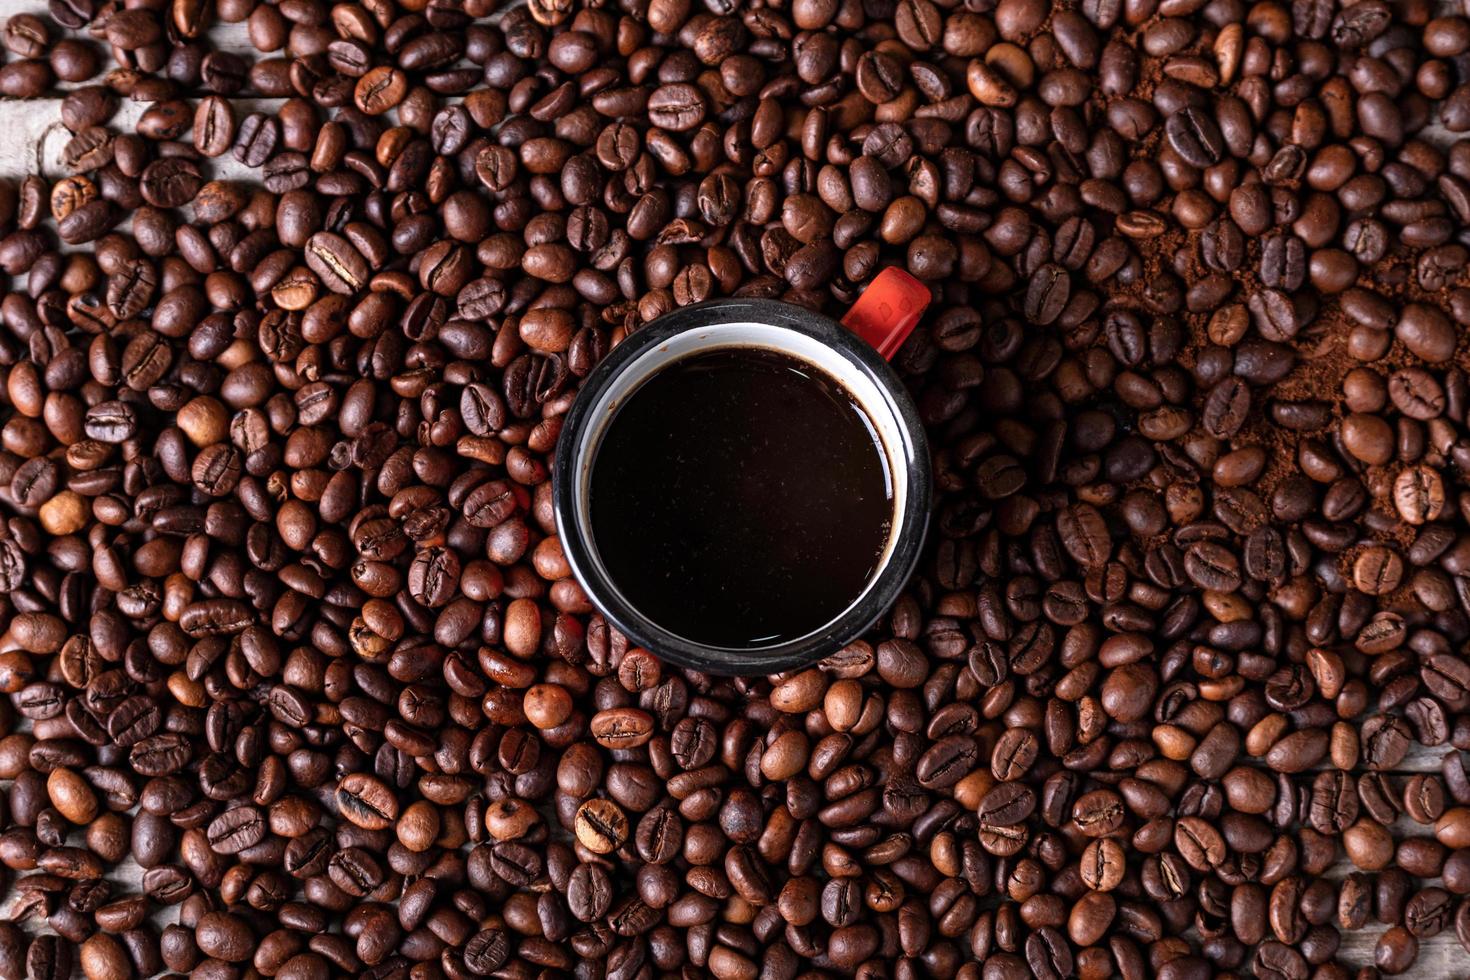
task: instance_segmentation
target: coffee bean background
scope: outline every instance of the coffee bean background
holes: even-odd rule
[[[1161,850],[1171,861],[1145,865],[1140,858],[1149,833],[1138,816],[1157,801],[1137,788],[1124,794],[1126,808],[1100,786],[1089,783],[1067,810],[1069,822],[1082,835],[1066,841],[1065,858],[1057,859],[1055,837],[1046,838],[1051,822],[1041,818],[1047,799],[1033,800],[1021,788],[1030,784],[1039,792],[1038,759],[1045,761],[1058,754],[1052,739],[1052,701],[1041,700],[1005,714],[1005,724],[985,731],[987,756],[966,740],[963,717],[957,729],[947,730],[964,712],[951,706],[953,700],[976,703],[973,680],[1006,689],[1005,671],[992,671],[978,634],[956,645],[948,622],[981,623],[1010,660],[1010,697],[1024,695],[1027,673],[1037,673],[1024,662],[1028,647],[1034,651],[1065,632],[1077,609],[1111,602],[1111,630],[1151,607],[1146,574],[1116,553],[1130,532],[1144,539],[1159,516],[1146,501],[1109,499],[1084,475],[1051,473],[1044,482],[1082,488],[1058,500],[1025,487],[1028,474],[1035,480],[1036,433],[1015,429],[1011,417],[1024,418],[1011,387],[1035,373],[1050,383],[1090,399],[1089,385],[1119,391],[1120,399],[1108,399],[1108,412],[1079,412],[1064,457],[1085,469],[1089,453],[1110,479],[1126,477],[1140,451],[1132,425],[1150,440],[1175,441],[1182,451],[1214,458],[1200,466],[1212,491],[1204,519],[1236,533],[1238,522],[1252,520],[1249,498],[1219,490],[1257,485],[1285,445],[1295,453],[1304,442],[1303,464],[1317,467],[1315,498],[1296,489],[1270,496],[1278,521],[1306,523],[1315,508],[1336,525],[1312,527],[1311,545],[1335,555],[1341,562],[1316,563],[1310,572],[1321,581],[1342,582],[1353,595],[1376,597],[1400,594],[1400,586],[1411,581],[1417,598],[1443,607],[1437,626],[1450,636],[1454,653],[1463,648],[1463,627],[1454,623],[1458,560],[1446,568],[1442,551],[1427,561],[1415,560],[1414,535],[1395,541],[1393,532],[1426,524],[1464,535],[1464,520],[1454,512],[1460,487],[1458,445],[1434,446],[1455,461],[1432,460],[1422,469],[1394,464],[1389,481],[1379,484],[1367,467],[1384,467],[1401,451],[1395,442],[1406,438],[1401,421],[1443,418],[1444,408],[1420,408],[1425,399],[1417,374],[1378,380],[1346,371],[1319,331],[1312,331],[1310,313],[1291,301],[1308,283],[1325,295],[1337,295],[1352,277],[1345,274],[1341,254],[1313,245],[1312,258],[1302,246],[1303,236],[1257,235],[1257,223],[1274,224],[1265,217],[1280,204],[1268,196],[1246,190],[1227,210],[1250,238],[1263,237],[1257,247],[1205,226],[1199,242],[1207,269],[1188,270],[1190,282],[1206,279],[1202,292],[1186,299],[1214,310],[1228,287],[1207,271],[1247,248],[1252,275],[1267,289],[1231,297],[1230,309],[1209,319],[1211,341],[1236,353],[1233,382],[1230,371],[1211,366],[1212,350],[1203,367],[1194,366],[1198,418],[1182,419],[1174,405],[1196,401],[1194,395],[1178,396],[1162,383],[1162,402],[1145,382],[1156,381],[1160,349],[1167,349],[1168,340],[1139,332],[1135,323],[1110,321],[1106,346],[1114,360],[1138,368],[1098,385],[1108,368],[1069,350],[1061,369],[1053,350],[1030,348],[998,355],[993,348],[1022,343],[1005,335],[989,338],[984,361],[998,360],[1010,366],[990,375],[995,401],[985,404],[1007,422],[994,428],[1000,442],[965,445],[959,470],[965,475],[947,490],[962,505],[940,513],[949,530],[940,537],[934,565],[926,570],[928,588],[906,602],[875,633],[874,662],[864,671],[865,680],[847,683],[842,674],[860,669],[845,661],[829,664],[819,683],[809,673],[770,689],[766,684],[713,688],[704,705],[737,703],[748,689],[754,693],[757,706],[747,718],[770,738],[753,759],[729,760],[731,771],[740,774],[717,789],[688,778],[693,761],[703,756],[700,742],[709,732],[675,729],[670,741],[679,782],[668,786],[690,813],[707,806],[708,822],[719,827],[719,841],[729,841],[760,825],[758,811],[780,810],[769,781],[782,775],[803,752],[831,750],[832,743],[811,747],[823,730],[806,733],[788,721],[819,710],[827,719],[821,724],[849,732],[863,727],[863,707],[876,695],[886,716],[887,761],[868,757],[858,766],[841,768],[822,782],[826,792],[860,813],[871,795],[861,781],[888,769],[894,753],[912,752],[908,763],[931,800],[954,794],[980,821],[980,841],[991,855],[1006,852],[1006,834],[1018,826],[1040,833],[1030,863],[1010,861],[1001,886],[972,884],[974,855],[952,849],[976,837],[973,823],[947,835],[934,826],[954,818],[941,809],[914,829],[915,841],[900,836],[869,840],[864,828],[827,834],[831,848],[819,863],[852,857],[869,870],[853,879],[837,878],[838,887],[811,889],[809,881],[798,876],[782,912],[803,917],[810,908],[823,940],[839,932],[838,943],[845,953],[861,955],[874,938],[866,927],[875,922],[897,923],[901,937],[927,922],[930,936],[950,922],[972,918],[977,904],[997,905],[999,890],[1017,897],[990,927],[999,933],[996,943],[1013,947],[991,957],[996,976],[1046,959],[1045,947],[1060,934],[1085,933],[1117,908],[1100,895],[1120,895],[1129,903],[1139,891],[1163,887],[1161,875],[1187,876],[1197,889],[1201,876],[1193,872],[1200,867],[1222,867],[1231,863],[1220,834],[1211,830],[1220,823],[1184,811],[1210,806],[1200,795],[1181,803],[1176,823]],[[1309,789],[1318,812],[1299,822],[1312,827],[1314,819],[1329,827],[1335,814],[1351,809],[1359,819],[1339,835],[1358,865],[1338,859],[1323,877],[1338,883],[1350,870],[1367,869],[1367,893],[1356,879],[1324,916],[1322,888],[1311,885],[1312,875],[1289,877],[1283,889],[1250,890],[1208,923],[1234,917],[1233,927],[1248,934],[1255,922],[1259,939],[1277,930],[1309,936],[1312,943],[1326,943],[1317,918],[1336,926],[1362,909],[1365,925],[1343,930],[1337,960],[1354,966],[1370,963],[1397,968],[1404,960],[1399,954],[1413,944],[1418,946],[1418,959],[1406,976],[1462,976],[1465,954],[1456,940],[1454,923],[1435,925],[1435,895],[1385,869],[1396,861],[1402,868],[1436,868],[1445,856],[1430,842],[1447,784],[1455,796],[1470,795],[1470,785],[1426,778],[1439,775],[1447,745],[1422,746],[1425,712],[1433,709],[1414,702],[1424,696],[1442,703],[1457,703],[1455,669],[1427,636],[1408,647],[1392,625],[1374,624],[1363,617],[1362,602],[1327,608],[1305,619],[1325,646],[1353,646],[1382,663],[1373,691],[1355,694],[1365,706],[1354,719],[1353,737],[1330,732],[1321,715],[1303,714],[1297,707],[1277,709],[1293,716],[1280,725],[1270,720],[1250,726],[1243,748],[1229,743],[1228,733],[1218,726],[1201,726],[1201,716],[1186,714],[1160,722],[1154,715],[1152,697],[1163,689],[1140,663],[1152,663],[1159,649],[1142,654],[1128,641],[1099,655],[1107,663],[1106,677],[1069,674],[1073,682],[1084,683],[1096,701],[1080,703],[1069,694],[1064,700],[1066,710],[1100,710],[1115,722],[1143,722],[1131,733],[1146,740],[1150,751],[1209,768],[1214,760],[1234,752],[1250,764],[1215,785],[1223,785],[1231,804],[1252,805],[1274,791],[1274,781],[1251,775],[1272,770],[1291,773],[1293,785]],[[633,765],[603,769],[607,782],[578,783],[596,771],[585,749],[601,752],[602,766],[627,751],[634,760],[644,760],[669,727],[658,712],[643,710],[654,698],[634,698],[636,706],[614,703],[586,726],[591,740],[562,751],[569,760],[565,781],[557,779],[561,791],[585,800],[574,807],[559,805],[550,817],[567,829],[561,840],[575,841],[586,859],[558,872],[556,901],[593,918],[627,910],[621,903],[635,890],[640,896],[679,886],[683,892],[717,891],[739,881],[742,895],[763,877],[757,846],[725,850],[722,858],[691,868],[677,861],[679,880],[671,883],[659,869],[669,867],[690,821],[672,809],[654,808],[649,816],[629,811],[626,802],[648,792]],[[34,800],[39,792],[52,806],[28,817],[38,836],[61,841],[48,849],[42,873],[73,879],[64,901],[41,887],[12,889],[23,910],[49,906],[52,926],[82,938],[101,928],[103,935],[72,956],[98,976],[119,972],[126,956],[120,938],[148,909],[138,907],[180,899],[195,886],[181,864],[178,846],[160,848],[160,834],[134,834],[133,847],[153,871],[145,881],[131,857],[115,860],[118,821],[103,811],[112,806],[105,794],[106,776],[90,775],[81,781],[65,746],[48,746],[31,764],[50,774],[20,794]],[[1249,619],[1239,602],[1260,605],[1256,583],[1272,579],[1269,569],[1286,558],[1269,542],[1206,531],[1176,538],[1179,583],[1206,605],[1217,627],[1200,637],[1217,658],[1193,660],[1197,677],[1213,669],[1226,677],[1253,644],[1242,627],[1228,628]],[[1408,264],[1375,284],[1398,301],[1399,287],[1410,277],[1435,285],[1427,290],[1439,301],[1424,302],[1400,316],[1396,311],[1398,342],[1411,351],[1407,356],[1395,345],[1389,369],[1428,368],[1434,384],[1444,385],[1447,318],[1436,317],[1435,308],[1451,313],[1449,289],[1464,284],[1463,263],[1451,253]],[[333,791],[327,804],[367,834],[398,826],[395,846],[432,850],[450,809],[424,800],[422,792],[384,794],[382,785],[359,777],[374,767],[337,778],[335,773],[326,787]],[[995,292],[1023,332],[1067,325],[1074,296],[1083,290],[1081,279],[1066,260],[1070,248],[1084,254],[1097,243],[1077,243],[1075,226],[1053,234],[1051,262],[1007,256],[1029,273]],[[1039,499],[1067,555],[1060,560],[1066,587],[1028,593],[1039,578],[1017,570],[1043,561],[1035,553],[1007,556],[1004,574],[981,567],[985,546],[970,548],[963,541],[986,542],[983,530],[964,527],[965,520],[975,520],[972,507],[1001,510],[988,527],[1018,527],[1020,498]],[[107,719],[103,738],[127,748],[131,772],[160,781],[192,754],[187,739],[144,735],[161,725],[130,691],[88,690],[88,711]],[[258,813],[218,809],[201,819],[197,831],[183,847],[183,863],[220,863],[245,854],[282,828],[305,826],[321,818],[311,801],[294,795],[270,814],[275,826],[261,826]],[[191,944],[219,957],[233,956],[265,935],[255,912],[236,914],[243,905],[271,904],[270,882],[234,873],[219,887],[248,890],[233,912],[195,900],[187,908],[193,928],[187,943],[177,930],[162,935],[166,951]],[[62,165],[56,141],[68,142],[73,164],[85,164],[98,148],[53,131],[49,136],[36,133],[59,115],[57,100],[0,101],[0,123],[12,123],[5,131],[26,134],[26,139],[0,139],[0,160],[16,162],[5,169],[10,175],[28,173],[37,144],[43,158],[43,172],[56,181],[77,167]],[[1342,233],[1341,251],[1362,249],[1366,256],[1381,247],[1373,241],[1389,233],[1403,235],[1417,260],[1446,241],[1442,218],[1454,212],[1454,181],[1448,189],[1416,187],[1414,174],[1389,170],[1392,197],[1449,200],[1448,208],[1418,215],[1400,200],[1389,225],[1368,224]],[[499,742],[495,767],[513,773],[546,747],[532,730],[552,730],[583,709],[586,700],[570,697],[559,683],[526,687],[527,679],[507,675],[502,683],[523,695],[515,699],[531,728],[510,726]],[[520,822],[533,823],[524,810],[504,807],[496,812],[497,829],[513,838],[481,852],[475,872],[518,895],[538,896],[536,862],[545,861],[546,845],[532,835],[522,836]],[[337,840],[319,855],[299,854],[315,880],[315,895],[365,893],[383,869],[369,841]],[[974,368],[960,356],[929,359],[912,350],[906,371],[916,378],[943,378],[930,383],[925,404],[934,415],[936,432],[975,425],[946,417],[953,390],[974,391]],[[1219,154],[1222,126],[1188,108],[1153,121],[1176,156],[1188,166],[1203,167]],[[1006,49],[972,67],[966,86],[976,100],[1008,109],[1024,100],[1016,88],[1014,53]],[[1287,10],[1293,28],[1354,46],[1353,33],[1382,30],[1374,24],[1377,8],[1368,4],[1359,14],[1368,16],[1338,24],[1336,8],[1308,5]],[[955,867],[949,880],[927,891],[901,879],[906,901],[921,901],[923,914],[911,905],[884,918],[873,906],[882,905],[894,879],[875,872],[876,868],[915,874],[911,855],[924,855],[933,867]],[[868,162],[854,164],[850,178],[855,204],[881,212],[894,195],[894,177],[879,145]],[[711,930],[705,942],[711,971],[735,977],[761,954],[752,946],[748,929],[717,935]],[[853,87],[872,100],[888,97],[895,87],[927,84],[893,75],[893,66],[879,56],[852,65]],[[178,621],[191,635],[219,631],[227,636],[242,625],[247,609],[222,603],[187,611]],[[1154,57],[1168,58],[1186,49],[1190,40],[1180,22],[1200,23],[1195,10],[1180,9],[1177,17],[1165,17],[1144,41]],[[1251,674],[1250,687],[1262,692],[1272,707],[1291,705],[1302,695],[1303,673],[1278,677],[1252,663],[1240,671]],[[626,654],[614,674],[626,691],[666,691],[668,676],[640,654]],[[326,243],[306,264],[329,288],[348,287],[363,273]],[[1382,308],[1359,302],[1349,312],[1356,328],[1350,342],[1371,361],[1382,338]],[[100,441],[120,437],[137,423],[127,404],[102,407],[88,415],[86,437]],[[1025,147],[1010,153],[1013,168],[996,175],[1010,181],[1007,192],[1040,207],[1035,198],[1026,198],[1023,177],[1050,186],[1037,168],[1047,164]],[[300,727],[312,716],[313,702],[286,688],[273,689],[265,701],[267,711],[288,726]],[[676,88],[659,97],[656,124],[673,134],[689,134],[687,93]],[[421,879],[403,889],[394,881],[401,909],[445,908],[451,891]],[[1146,241],[1165,230],[1165,222],[1141,207],[1118,215],[1116,227],[1132,241]],[[206,447],[195,459],[190,477],[206,490],[221,478],[229,479],[229,458]],[[41,683],[12,696],[16,709],[45,721],[56,691]],[[445,554],[429,549],[403,576],[415,576],[420,592],[443,579]],[[1288,442],[1271,443],[1268,429],[1251,428],[1265,394],[1258,387],[1279,380],[1270,422],[1291,434]],[[40,499],[56,495],[55,475],[43,467],[11,482],[11,493],[19,496],[18,486]],[[496,930],[472,935],[461,945],[465,959],[488,962],[499,956]],[[10,629],[43,652],[52,643],[52,622],[31,616]],[[906,201],[893,208],[889,227],[901,239],[924,223],[925,213]],[[892,14],[902,38],[923,38],[927,8],[906,6]],[[188,168],[161,168],[155,175],[157,194],[190,194]],[[1190,513],[1192,491],[1187,486],[1158,492],[1167,507],[1170,528]],[[1305,663],[1314,684],[1344,668],[1297,646],[1291,658]],[[543,911],[541,900],[508,902],[509,915],[523,927],[556,911]],[[1279,8],[1258,13],[1250,31],[1272,39],[1286,35]],[[134,377],[146,378],[163,354],[141,344],[127,359]],[[178,427],[191,435],[222,423],[207,407],[181,416]],[[1392,120],[1377,97],[1360,110],[1376,133],[1391,137]],[[1178,56],[1172,70],[1177,80],[1207,77],[1211,68],[1186,54]],[[638,973],[638,964],[630,964],[634,944],[612,939],[613,967],[625,976]],[[949,783],[951,773],[978,769],[998,780],[991,790],[979,795],[973,783]],[[934,341],[947,353],[982,349],[956,340],[944,341],[950,329],[965,329],[964,323],[935,324]],[[227,154],[211,159],[210,176],[247,178],[251,173]],[[396,98],[401,81],[392,71],[380,71],[370,87],[373,98]],[[1464,820],[1450,821],[1440,829],[1439,838],[1449,848],[1470,846]],[[969,950],[969,934],[938,940],[929,954],[940,967],[953,949]],[[1239,822],[1229,831],[1235,844],[1265,844],[1260,823]],[[226,797],[249,791],[249,785],[231,791],[230,772],[200,771],[200,785],[215,785]],[[212,34],[222,48],[251,52],[239,28],[219,27]],[[129,132],[144,110],[125,101],[109,125],[117,132]],[[720,737],[748,747],[756,736],[738,724],[732,736],[726,718],[713,714]],[[1046,80],[1049,101],[1065,101],[1075,78],[1063,74]],[[554,961],[555,953],[538,939],[512,932],[525,953]],[[282,103],[240,101],[233,116],[238,123],[253,111],[279,112]],[[1340,196],[1376,210],[1373,186],[1341,189]],[[636,884],[600,870],[596,855],[611,855],[619,874],[641,867]],[[272,292],[285,305],[300,286],[285,269]],[[1065,867],[1061,891],[1070,897],[1060,910],[1045,900],[1059,869]],[[1188,436],[1195,424],[1234,451],[1216,452]],[[33,945],[33,962],[42,964],[57,958],[54,940],[44,939]],[[1273,91],[1290,102],[1292,85],[1302,85],[1285,65]],[[553,249],[533,259],[532,268],[554,275],[561,262]],[[47,518],[62,529],[82,513],[54,506]],[[118,31],[148,33],[147,17],[124,16]],[[1373,915],[1374,905],[1398,908],[1393,918],[1404,925],[1385,927]],[[1202,206],[1186,195],[1169,221],[1195,221],[1188,209]],[[130,286],[125,275],[118,278],[117,294],[108,301],[127,309]],[[1018,917],[1038,922],[1059,918],[1057,932],[1033,932]],[[1176,960],[1172,976],[1198,975],[1200,961]],[[1023,233],[1005,222],[987,240],[1002,255],[1003,233]],[[1467,882],[1462,861],[1455,863],[1454,906]],[[1347,789],[1332,765],[1340,760],[1360,784]],[[244,146],[240,155],[250,161],[269,160],[269,150]],[[1315,446],[1311,436],[1296,435],[1322,431],[1325,418],[1337,432]],[[989,594],[981,587],[973,607],[957,594],[976,591],[982,578],[993,580]],[[1366,479],[1319,479],[1333,466]],[[1024,8],[1010,28],[1025,33],[1034,29]],[[160,927],[176,920],[177,905],[152,916]],[[115,887],[104,897],[93,883],[103,870]],[[1286,344],[1303,356],[1289,364],[1272,344]],[[1341,524],[1357,524],[1364,540],[1341,538]],[[316,923],[308,917],[293,918],[294,928],[308,935]],[[1359,496],[1364,484],[1383,506],[1365,507]],[[793,226],[822,218],[804,208],[792,218]],[[1101,565],[1103,556],[1118,559],[1096,578],[1083,572]],[[1464,395],[1450,390],[1458,420],[1464,417]],[[1128,528],[1100,524],[1099,512],[1116,520],[1121,513]],[[1317,610],[1308,599],[1284,593],[1285,602]],[[1126,768],[1128,731],[1115,731]],[[91,824],[84,840],[75,830],[66,838],[67,824]],[[1120,110],[1116,125],[1129,125],[1128,114],[1141,111],[1135,105]],[[1410,651],[1408,668],[1392,663],[1396,650]],[[1436,86],[1435,67],[1419,77],[1419,85]],[[460,924],[447,914],[434,921],[442,930]],[[1108,588],[1130,587],[1126,598],[1108,598]],[[523,642],[504,641],[529,656],[537,651]],[[1392,710],[1380,715],[1374,695],[1391,702]],[[667,933],[654,933],[655,949],[666,949]],[[1033,625],[1041,622],[1052,633],[1040,641]],[[1022,530],[1006,534],[1034,549]],[[4,935],[4,956],[12,953],[13,935]],[[1389,777],[1388,792],[1380,792],[1378,773]],[[1359,79],[1365,91],[1379,84],[1370,77]],[[843,814],[824,811],[825,827]],[[1294,166],[1289,153],[1278,165],[1288,171]],[[1030,895],[1030,904],[1020,913],[1019,896]],[[832,928],[857,914],[857,925]],[[1459,723],[1454,724],[1456,746],[1463,746]],[[1167,307],[1168,296],[1143,299]],[[516,621],[524,625],[526,606],[518,607]],[[969,692],[957,698],[951,692],[970,683]],[[1464,46],[1447,36],[1446,51]],[[140,900],[139,884],[146,885],[150,899]],[[916,251],[920,263],[928,261],[925,246]],[[999,321],[1000,307],[982,307]],[[1360,801],[1334,805],[1334,801],[1354,796]],[[1415,838],[1394,853],[1394,842]],[[1080,496],[1095,507],[1073,506]],[[1196,325],[1204,317],[1191,313],[1188,322]],[[1199,949],[1198,930],[1187,933]],[[1435,479],[1448,482],[1448,490],[1436,488]],[[378,955],[358,940],[356,949]],[[62,186],[64,195],[86,191]],[[1362,670],[1348,653],[1351,671]],[[354,701],[351,711],[372,707]],[[825,872],[816,871],[816,881],[826,882]],[[1057,683],[1060,672],[1052,672],[1048,683]],[[1041,616],[1024,612],[1040,605]],[[493,499],[478,502],[484,507],[496,506]],[[601,787],[617,783],[614,795]],[[1449,238],[1454,236],[1455,219],[1450,219]],[[1309,134],[1314,120],[1301,121]],[[993,705],[1001,698],[993,694],[986,703]],[[1276,216],[1291,225],[1297,218]],[[1385,808],[1387,796],[1398,802]],[[1033,78],[1030,91],[1035,92],[1038,80]]]

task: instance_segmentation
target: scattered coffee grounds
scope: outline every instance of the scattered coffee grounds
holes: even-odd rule
[[[883,449],[867,416],[842,386],[813,365],[767,348],[725,348],[689,356],[661,370],[625,399],[608,426],[594,462],[589,495],[592,528],[600,556],[613,582],[636,610],[660,626],[695,642],[727,647],[756,647],[800,638],[826,625],[858,598],[878,566],[894,520],[891,481]]]
[[[46,173],[0,184],[0,367],[0,592],[0,859],[11,896],[0,932],[0,975],[237,977],[918,978],[1373,977],[1470,943],[1470,500],[1466,324],[1470,324],[1470,19],[1422,0],[1044,0],[535,1],[501,12],[484,0],[54,0],[6,21],[0,96],[57,98],[66,144]],[[627,334],[671,308],[718,295],[773,296],[838,315],[883,264],[902,264],[936,292],[928,317],[896,359],[927,423],[938,482],[930,547],[910,588],[865,639],[792,675],[732,681],[673,670],[608,627],[570,577],[552,524],[546,462],[581,378]],[[216,50],[217,22],[235,23],[255,52]]]

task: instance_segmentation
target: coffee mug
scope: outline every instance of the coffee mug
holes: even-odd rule
[[[552,473],[556,524],[569,568],[599,611],[634,643],[677,665],[716,674],[769,674],[816,662],[868,630],[902,592],[919,558],[928,523],[933,479],[925,435],[909,393],[887,361],[917,324],[931,297],[928,287],[892,267],[877,275],[840,323],[803,307],[768,299],[722,299],[680,308],[632,332],[590,373],[563,425]]]

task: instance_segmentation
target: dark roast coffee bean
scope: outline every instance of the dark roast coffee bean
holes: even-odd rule
[[[654,0],[636,10],[550,0],[494,11],[486,2],[348,5],[53,0],[4,22],[0,91],[13,100],[59,91],[61,172],[0,181],[0,363],[5,366],[0,678],[15,717],[0,717],[0,859],[14,870],[11,916],[44,921],[0,931],[0,975],[521,975],[1066,977],[1453,973],[1443,950],[1470,943],[1470,804],[1464,471],[1466,270],[1470,31],[1460,11],[1367,1],[1269,6],[797,1],[784,7]],[[667,669],[589,607],[556,538],[548,465],[580,381],[629,334],[670,309],[726,295],[780,298],[838,316],[887,264],[932,284],[934,307],[894,363],[926,426],[937,480],[929,539],[914,582],[865,637],[806,671],[734,680]],[[766,598],[723,621],[744,627],[863,568],[824,544],[820,574],[785,581],[750,537],[706,556],[737,473],[687,530],[638,569],[703,625],[687,568],[713,568]],[[794,506],[842,519],[838,544],[867,550],[851,504],[809,492],[821,465],[782,456],[798,412],[693,431],[699,459],[732,456],[714,435],[771,430],[752,534]],[[658,451],[642,426],[618,452],[637,494],[619,523],[637,544],[705,464]],[[216,49],[215,21],[243,24],[258,58]],[[130,853],[145,870],[136,885],[113,871]]]

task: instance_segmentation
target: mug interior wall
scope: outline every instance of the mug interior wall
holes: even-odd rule
[[[812,365],[843,385],[876,430],[884,454],[893,504],[893,517],[882,555],[865,589],[833,620],[839,619],[860,603],[876,585],[900,538],[902,519],[908,504],[908,457],[913,448],[907,445],[899,411],[889,394],[867,374],[864,369],[837,350],[806,334],[779,326],[754,322],[728,322],[687,330],[642,353],[628,365],[589,408],[588,419],[576,449],[577,467],[574,492],[578,528],[585,548],[600,575],[613,589],[617,588],[602,563],[591,528],[590,481],[598,444],[621,404],[643,382],[674,361],[707,350],[731,347],[754,347],[779,351]]]

